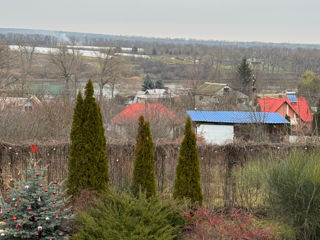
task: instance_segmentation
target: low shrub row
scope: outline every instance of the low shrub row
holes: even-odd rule
[[[95,207],[86,212],[80,212],[77,220],[80,225],[79,231],[72,238],[76,240],[116,239],[145,240],[170,240],[179,239],[186,221],[176,201],[165,200],[158,196],[153,196],[147,199],[146,194],[141,193],[136,197],[127,193],[118,193],[110,192],[104,194],[98,202]]]

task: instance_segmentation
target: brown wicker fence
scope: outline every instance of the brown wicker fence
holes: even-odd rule
[[[205,203],[209,205],[222,206],[232,206],[236,203],[235,186],[232,180],[232,168],[235,166],[241,166],[245,162],[258,157],[268,157],[271,153],[279,156],[286,155],[291,148],[297,147],[306,148],[304,147],[312,148],[316,146],[295,145],[295,146],[284,144],[231,144],[223,146],[203,145],[199,146],[199,155],[201,174],[201,184],[204,197]],[[126,189],[130,184],[133,168],[133,161],[134,145],[129,143],[108,144],[107,148],[109,163],[110,178],[112,186],[118,189]],[[155,153],[157,184],[157,188],[164,196],[171,197],[175,175],[175,171],[179,150],[179,144],[159,144],[155,146]],[[67,178],[67,163],[70,147],[69,143],[39,145],[35,158],[41,159],[41,165],[48,165],[48,181],[55,180],[61,180]],[[1,190],[6,185],[10,184],[9,180],[12,176],[16,175],[18,171],[27,168],[26,159],[30,157],[30,145],[14,145],[7,143],[1,142],[0,145]]]

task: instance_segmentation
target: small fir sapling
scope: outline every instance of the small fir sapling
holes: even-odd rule
[[[134,164],[133,179],[132,188],[134,195],[138,196],[140,190],[145,191],[147,196],[150,197],[156,194],[155,171],[154,151],[153,146],[152,136],[151,134],[149,122],[145,122],[143,116],[140,116],[139,121],[138,131],[136,139],[135,156]]]
[[[45,181],[46,167],[39,167],[39,161],[35,160],[34,157],[37,147],[33,145],[31,148],[32,152],[29,162],[29,167],[24,171],[18,172],[15,178],[10,178],[10,186],[5,187],[8,197],[4,207],[5,208],[0,210],[0,218],[4,220],[5,224],[0,226],[2,231],[0,235],[2,239],[51,239],[53,240],[62,239],[64,234],[60,228],[63,222],[70,220],[73,216],[70,212],[70,208],[65,207],[69,199],[64,198],[65,192],[61,190],[62,182],[54,181],[46,185]]]
[[[174,190],[173,197],[176,199],[181,199],[185,198],[190,200],[193,204],[197,204],[201,205],[203,198],[202,192],[200,184],[200,169],[199,164],[198,151],[196,141],[197,141],[196,136],[192,128],[192,123],[190,117],[188,117],[186,122],[184,134],[184,138],[181,144],[179,153],[178,164],[176,168],[176,177],[174,185]]]

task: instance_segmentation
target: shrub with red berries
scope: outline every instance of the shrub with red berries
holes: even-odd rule
[[[63,233],[60,227],[63,221],[68,221],[72,216],[69,209],[64,207],[69,200],[64,198],[64,193],[61,189],[61,184],[56,181],[46,184],[44,179],[46,168],[40,167],[38,163],[40,163],[32,158],[29,161],[30,167],[24,172],[18,172],[16,178],[12,178],[10,181],[13,187],[6,186],[5,189],[8,193],[8,198],[4,207],[4,209],[0,209],[0,218],[4,220],[6,224],[0,226],[3,231],[0,235],[0,239],[51,239],[53,240],[62,239]]]
[[[223,240],[227,239],[238,240],[263,240],[280,239],[280,235],[284,237],[283,239],[294,239],[293,233],[288,231],[285,226],[265,224],[254,216],[244,212],[239,209],[230,214],[217,213],[217,212],[206,209],[199,208],[196,210],[185,211],[184,214],[190,225],[185,229],[186,234],[185,239],[189,240],[194,239],[199,239],[214,240],[219,239]]]

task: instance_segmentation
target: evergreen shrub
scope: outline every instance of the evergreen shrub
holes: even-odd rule
[[[63,190],[62,182],[53,181],[48,184],[46,183],[47,167],[40,167],[38,160],[32,158],[26,163],[30,166],[25,170],[17,173],[15,177],[10,179],[10,185],[5,187],[8,194],[7,200],[0,210],[0,217],[6,224],[0,224],[0,239],[4,240],[19,239],[63,239],[66,234],[64,231],[70,231],[67,227],[68,223],[72,220],[73,216],[70,208],[66,207],[69,203],[69,199],[65,199],[65,193]]]
[[[148,197],[155,195],[156,191],[155,176],[155,167],[153,143],[150,128],[149,122],[145,122],[143,116],[140,116],[139,121],[138,131],[136,139],[135,156],[132,189],[134,194],[138,195],[139,191],[145,191]]]
[[[185,198],[189,200],[194,204],[202,204],[203,197],[200,185],[200,169],[199,164],[198,151],[196,143],[196,135],[192,129],[192,125],[190,117],[188,117],[186,122],[184,134],[184,138],[181,144],[180,149],[178,163],[176,170],[176,177],[174,185],[174,192],[173,196],[177,199],[181,199]]]
[[[70,155],[68,165],[68,194],[76,194],[83,189],[87,189],[99,191],[103,191],[107,188],[107,184],[109,180],[108,171],[108,165],[106,149],[106,139],[104,135],[104,130],[102,118],[99,105],[97,104],[93,95],[94,91],[92,82],[89,80],[85,88],[85,99],[82,99],[81,93],[78,94],[76,107],[75,107],[73,120],[70,138],[71,138],[71,144]]]
[[[80,226],[79,230],[72,238],[76,240],[117,239],[144,240],[170,240],[179,239],[185,223],[184,217],[174,201],[164,200],[158,196],[147,197],[146,194],[140,193],[138,197],[125,193],[118,194],[111,191],[109,193],[105,193],[103,197],[103,201],[98,202],[95,208],[93,208],[86,212],[81,212],[77,220]]]

